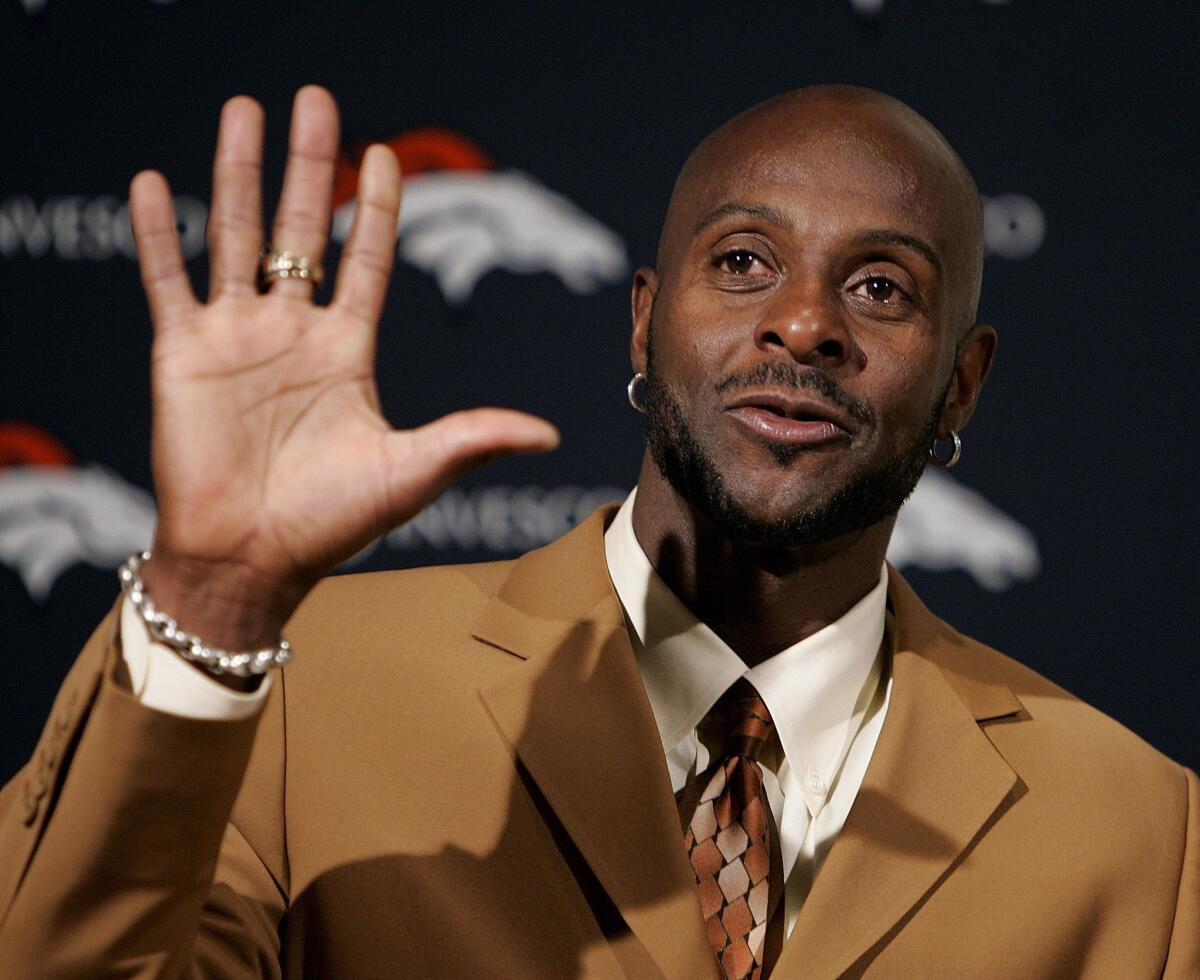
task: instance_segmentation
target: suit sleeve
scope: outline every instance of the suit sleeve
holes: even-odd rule
[[[1185,850],[1178,897],[1167,962],[1164,971],[1164,980],[1192,980],[1200,976],[1200,784],[1195,773],[1188,770],[1186,774],[1188,798]]]
[[[119,644],[119,605],[92,636],[61,687],[32,759],[0,793],[0,976],[7,978],[105,977],[278,977],[278,922],[286,906],[287,872],[282,826],[282,697],[268,696],[266,710],[235,721],[181,717],[142,705],[116,678],[123,665]]]

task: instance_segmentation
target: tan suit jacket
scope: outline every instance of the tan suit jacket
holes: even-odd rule
[[[113,679],[120,668],[116,617],[104,621],[64,683],[33,759],[0,794],[0,977],[714,977],[661,746],[603,558],[603,512],[555,544],[513,562],[335,578],[316,589],[289,627],[299,654],[272,690],[262,721],[211,722],[182,719],[143,708]],[[929,613],[895,572],[891,575],[893,700],[864,784],[778,963],[775,977],[1200,978],[1200,795],[1196,778],[1115,723],[1022,666],[962,636]]]

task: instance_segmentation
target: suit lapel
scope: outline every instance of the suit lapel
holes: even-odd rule
[[[613,510],[597,514],[554,545],[520,558],[473,628],[475,638],[525,661],[511,675],[479,692],[484,706],[639,942],[666,976],[715,976],[715,961],[709,951],[656,726],[630,646],[623,614],[606,572],[602,534]],[[1014,800],[1021,782],[981,729],[979,722],[1019,714],[1024,708],[1007,687],[969,673],[968,642],[929,613],[893,569],[888,598],[894,612],[891,664],[893,687],[885,723],[856,801],[820,872],[773,975],[833,979],[862,962],[909,919]]]
[[[907,921],[1013,802],[1020,781],[980,728],[980,721],[1021,713],[1023,707],[1007,687],[964,675],[953,669],[968,642],[932,616],[893,569],[889,593],[894,615],[891,699],[883,728],[856,801],[820,872],[773,975],[779,977],[833,978],[869,961],[869,955]]]
[[[480,692],[485,707],[635,936],[666,976],[712,976],[716,967],[706,941],[692,874],[687,862],[662,747],[630,645],[621,608],[607,576],[602,535],[610,509],[594,516],[559,542],[519,560],[472,630],[477,639],[515,654],[526,661],[508,677]]]

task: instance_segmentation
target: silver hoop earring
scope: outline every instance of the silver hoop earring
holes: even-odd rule
[[[636,372],[629,382],[627,388],[627,394],[630,405],[637,411],[641,413],[645,412],[644,402],[640,393],[643,386],[647,379],[645,373],[641,372]]]
[[[961,455],[962,442],[958,433],[952,430],[950,434],[950,438],[953,442],[953,451],[949,457],[944,459],[938,456],[936,449],[936,437],[933,445],[928,450],[930,461],[935,465],[941,468],[948,469],[952,467],[958,462]]]

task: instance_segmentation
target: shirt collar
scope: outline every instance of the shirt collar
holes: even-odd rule
[[[750,669],[737,654],[676,597],[657,574],[637,540],[631,523],[636,488],[620,507],[604,538],[609,575],[631,626],[635,656],[666,754],[691,733],[725,690],[742,675],[749,678],[770,709],[786,760],[802,787],[810,809],[818,809],[833,784],[862,715],[881,678],[879,655],[885,626],[887,569],[883,564],[878,584],[838,620]]]

